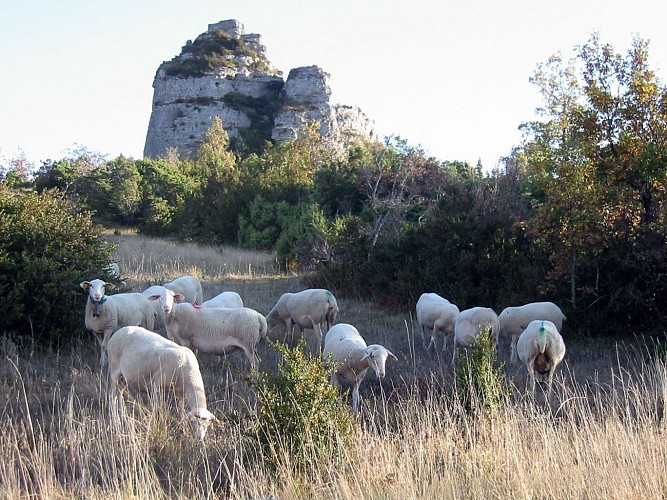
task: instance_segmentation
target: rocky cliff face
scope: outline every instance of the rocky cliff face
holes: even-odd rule
[[[280,141],[298,138],[303,125],[318,121],[321,135],[335,142],[342,142],[351,136],[374,137],[374,123],[357,107],[330,104],[329,100],[331,93],[329,85],[330,75],[316,66],[292,69],[285,82],[281,73],[266,59],[266,49],[259,34],[246,34],[242,24],[233,19],[210,25],[207,31],[184,46],[180,55],[160,66],[155,76],[153,104],[144,151],[144,157],[164,156],[169,148],[177,148],[181,155],[193,157],[214,117],[219,116],[231,137],[241,141],[250,147],[269,139]]]

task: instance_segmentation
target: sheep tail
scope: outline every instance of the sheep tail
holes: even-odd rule
[[[536,341],[537,346],[540,353],[544,353],[546,349],[547,345],[547,333],[546,329],[544,325],[544,321],[542,321],[539,329],[539,333],[538,337]]]

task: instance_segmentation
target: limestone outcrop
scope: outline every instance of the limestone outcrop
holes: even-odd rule
[[[353,137],[374,138],[374,123],[357,107],[330,103],[330,75],[317,66],[291,69],[287,79],[266,59],[266,49],[259,34],[246,34],[244,26],[236,20],[226,20],[208,26],[208,30],[183,47],[180,55],[160,65],[153,83],[154,95],[144,151],[144,157],[157,157],[165,155],[170,148],[177,148],[180,155],[194,157],[200,144],[214,117],[219,116],[232,140],[240,141],[251,149],[266,140],[283,141],[298,138],[304,125],[318,122],[320,135],[340,144]]]

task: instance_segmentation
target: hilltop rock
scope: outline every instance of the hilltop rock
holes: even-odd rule
[[[182,156],[194,157],[200,144],[214,117],[220,117],[230,137],[252,148],[266,140],[283,141],[298,138],[304,124],[319,122],[321,135],[336,143],[341,143],[352,137],[374,138],[374,123],[359,108],[330,103],[330,75],[317,66],[312,66],[292,69],[285,82],[281,73],[268,60],[261,36],[257,34],[246,34],[244,26],[236,20],[226,20],[208,26],[208,30],[183,47],[180,55],[160,65],[153,82],[154,92],[152,111],[148,128],[144,152],[145,157],[164,156],[170,148],[176,148]]]

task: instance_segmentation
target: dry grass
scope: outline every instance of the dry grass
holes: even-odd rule
[[[655,346],[639,337],[626,339],[567,340],[568,351],[551,398],[539,392],[535,400],[525,395],[525,373],[513,367],[504,367],[508,381],[514,388],[509,407],[491,417],[476,420],[465,413],[454,397],[450,353],[426,353],[409,312],[390,314],[368,303],[340,299],[339,321],[355,324],[370,342],[383,343],[399,357],[381,383],[370,374],[362,385],[362,411],[354,447],[346,451],[344,466],[335,468],[324,463],[315,477],[303,478],[287,470],[272,475],[247,445],[245,430],[253,424],[253,396],[247,381],[247,361],[233,354],[227,361],[200,353],[199,357],[211,408],[225,423],[211,430],[204,445],[195,441],[179,423],[181,412],[172,402],[128,396],[122,418],[110,411],[105,398],[106,381],[97,367],[98,351],[92,337],[82,330],[80,346],[66,352],[18,352],[10,342],[0,343],[0,498],[188,498],[283,499],[312,498],[342,499],[471,498],[665,498],[667,494],[667,448],[664,403],[667,393],[667,369],[663,355],[654,355]],[[135,289],[185,273],[197,274],[204,282],[205,299],[225,290],[239,291],[246,305],[266,314],[282,292],[303,289],[297,277],[273,275],[272,256],[173,244],[127,234],[113,237],[122,240],[117,257],[122,271]],[[261,345],[262,369],[273,369],[278,361],[269,345]],[[504,345],[499,358],[508,360],[508,348]]]
[[[124,230],[106,234],[106,240],[118,245],[115,257],[123,276],[132,285],[143,282],[159,283],[168,281],[182,275],[193,275],[204,281],[218,281],[225,277],[240,277],[273,276],[276,262],[275,256],[269,252],[248,251],[230,247],[203,246],[189,243],[177,243],[170,240],[142,236],[130,231]]]

